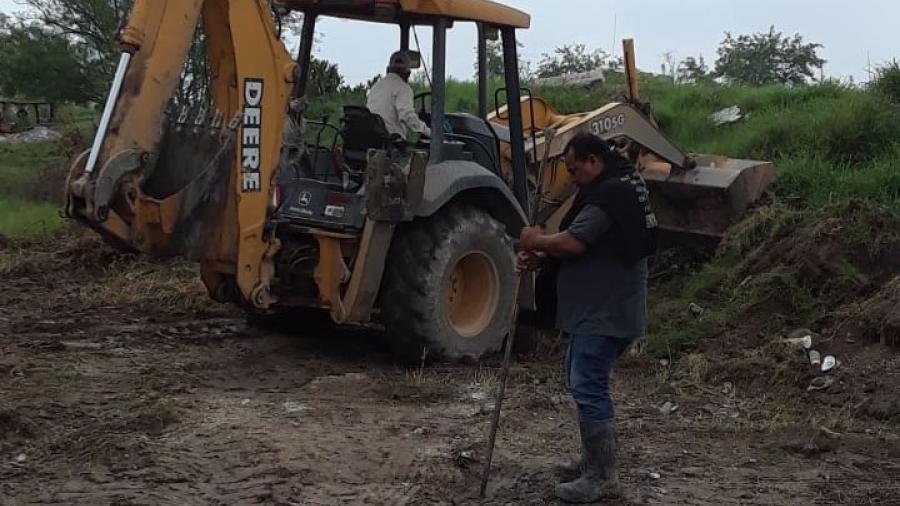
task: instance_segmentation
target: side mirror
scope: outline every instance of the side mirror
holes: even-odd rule
[[[410,69],[417,69],[421,68],[422,64],[422,57],[421,53],[417,51],[407,50],[406,53],[410,60]]]

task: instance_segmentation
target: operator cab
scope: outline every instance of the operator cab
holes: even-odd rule
[[[501,142],[510,145],[511,151],[521,153],[512,165],[521,165],[522,176],[513,191],[524,207],[525,183],[524,141],[520,108],[518,123],[511,121],[509,129],[487,122],[488,102],[487,39],[503,34],[507,102],[516,106],[520,103],[515,34],[515,28],[528,27],[528,16],[487,0],[426,0],[417,2],[376,0],[282,0],[276,9],[282,15],[291,10],[302,11],[304,19],[297,58],[298,70],[293,92],[294,98],[306,97],[317,19],[333,17],[396,25],[399,30],[400,51],[405,52],[416,69],[422,61],[421,54],[410,49],[410,35],[417,25],[431,27],[433,34],[432,47],[431,90],[417,93],[414,102],[419,117],[432,131],[431,137],[422,137],[413,142],[388,132],[384,120],[361,104],[345,104],[338,124],[307,118],[305,146],[282,157],[282,164],[276,176],[280,202],[274,221],[297,227],[318,227],[347,232],[360,231],[366,219],[365,193],[368,150],[384,150],[392,160],[407,158],[415,151],[427,152],[428,168],[447,162],[476,165],[485,171],[510,181],[512,174],[504,174],[501,162]],[[461,18],[449,19],[446,13],[454,11],[471,16],[478,26],[478,114],[445,111],[446,83],[446,32]],[[507,27],[500,22],[515,19],[518,24]],[[498,19],[497,25],[484,22],[492,16]],[[517,130],[520,135],[510,135],[510,129]]]

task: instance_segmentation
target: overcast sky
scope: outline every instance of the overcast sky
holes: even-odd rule
[[[828,60],[824,70],[827,76],[846,78],[851,76],[858,82],[867,80],[867,59],[876,64],[900,57],[900,0],[889,0],[714,0],[504,0],[532,14],[532,29],[520,33],[524,58],[536,64],[543,53],[563,44],[581,43],[621,54],[621,38],[635,37],[638,65],[642,70],[658,72],[665,52],[672,52],[678,59],[702,54],[710,65],[715,61],[716,49],[727,31],[737,34],[765,31],[772,25],[787,34],[800,33],[809,41],[824,44],[819,54]],[[328,19],[318,23],[322,41],[316,55],[338,63],[347,82],[356,83],[383,72],[388,56],[400,44],[397,27]],[[473,73],[475,28],[469,23],[459,23],[451,32],[448,55],[448,68],[451,75],[468,79]],[[430,62],[430,31],[418,30],[423,51]],[[20,9],[13,0],[0,0],[0,12],[8,13]]]

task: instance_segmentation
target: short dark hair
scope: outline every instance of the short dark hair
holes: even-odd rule
[[[577,161],[583,161],[592,155],[596,156],[606,163],[611,159],[612,152],[607,143],[600,137],[589,132],[579,132],[568,143],[564,152],[567,155],[571,150]]]

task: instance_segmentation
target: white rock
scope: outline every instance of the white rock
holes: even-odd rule
[[[810,352],[809,350],[809,356],[810,364],[814,366],[819,366],[821,363],[822,358],[821,357],[821,353],[815,350],[811,350]]]
[[[660,413],[666,416],[670,415],[679,409],[679,406],[669,401],[665,402],[659,409]]]
[[[284,410],[288,413],[301,413],[309,410],[309,407],[301,403],[293,401],[284,401],[283,406]]]
[[[807,335],[802,337],[796,338],[788,338],[785,342],[795,347],[807,350],[811,349],[813,344],[813,340],[811,335]]]

